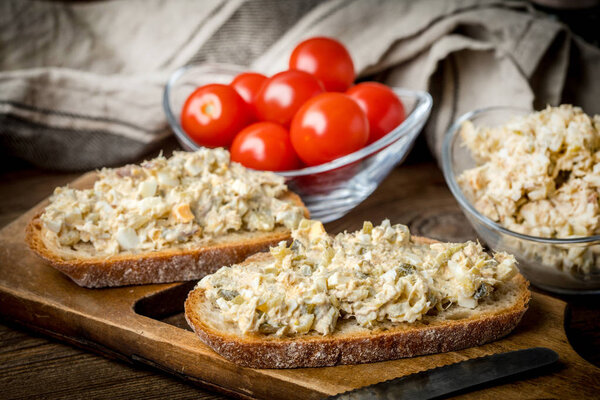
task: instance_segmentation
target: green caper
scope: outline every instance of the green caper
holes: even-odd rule
[[[277,332],[278,329],[275,327],[266,322],[263,322],[259,327],[259,332],[266,334],[271,334]]]
[[[402,263],[398,266],[398,270],[401,276],[404,276],[408,275],[413,274],[416,272],[416,268],[414,265],[406,263]]]
[[[359,279],[366,279],[370,276],[368,274],[361,271],[358,271],[356,274]]]
[[[220,289],[219,288],[218,295],[223,298],[227,301],[230,301],[236,297],[240,295],[239,294],[237,291],[234,290]]]
[[[482,298],[487,296],[489,293],[489,289],[487,284],[483,283],[477,288],[473,297],[476,300],[478,300]]]
[[[301,250],[303,247],[302,243],[297,240],[294,240],[291,245],[290,247],[291,249],[292,250],[296,252]]]

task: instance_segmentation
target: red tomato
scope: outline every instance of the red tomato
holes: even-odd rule
[[[367,143],[369,132],[368,120],[358,104],[345,94],[337,93],[325,93],[311,99],[304,104],[293,119],[290,131],[290,135],[293,146],[302,161],[309,165],[316,165],[330,161],[360,149]]]
[[[263,83],[266,81],[267,77],[261,74],[252,72],[245,72],[236,76],[230,84],[244,100],[250,109],[255,115],[254,104],[254,100]]]
[[[325,37],[315,37],[302,42],[295,47],[289,61],[289,68],[299,70],[305,71],[313,75],[323,83],[326,91],[337,91],[342,92],[349,88],[355,79],[354,65],[351,57],[344,45],[334,39]]]
[[[370,127],[369,144],[384,136],[405,120],[405,111],[401,101],[390,88],[382,84],[375,82],[365,82],[357,85],[349,89],[346,93],[357,102],[368,118]]]
[[[230,145],[235,135],[248,123],[250,114],[246,104],[240,95],[231,86],[219,84],[210,84],[198,88],[187,99],[183,107],[181,115],[181,123],[184,130],[197,144],[208,147],[224,147]]]
[[[303,71],[299,71],[287,70],[279,73],[266,80],[259,92],[256,98],[255,103],[257,114],[261,120],[276,122],[284,126],[288,126],[298,109],[309,99],[323,92],[322,84],[313,76]]]
[[[288,131],[281,125],[271,122],[259,122],[250,125],[243,129],[235,138],[230,150],[232,160],[238,162],[247,167],[260,170],[281,171],[299,168],[300,162],[292,146]]]

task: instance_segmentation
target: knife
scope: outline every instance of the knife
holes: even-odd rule
[[[527,349],[496,354],[464,361],[428,370],[342,393],[328,398],[332,400],[401,399],[430,399],[435,398],[486,383],[492,382],[526,372],[549,366],[557,362],[559,358],[557,353],[550,349],[541,347]]]

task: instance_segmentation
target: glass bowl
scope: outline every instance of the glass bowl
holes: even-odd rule
[[[426,121],[430,113],[432,105],[432,98],[427,92],[396,88],[391,88],[401,99],[405,107],[407,115],[406,120],[383,138],[355,152],[327,163],[316,166],[277,173],[285,178],[289,188],[300,195],[311,213],[311,217],[325,222],[329,222],[340,218],[368,197],[393,168],[405,158]],[[247,71],[236,66],[219,64],[202,64],[183,67],[175,72],[170,78],[164,91],[163,104],[168,121],[182,147],[190,152],[200,147],[187,136],[180,124],[180,112],[187,97],[199,86],[211,83],[229,83],[235,75]]]
[[[544,238],[522,234],[509,230],[480,213],[476,209],[463,192],[456,179],[464,170],[474,167],[476,163],[469,150],[464,144],[459,132],[463,121],[470,120],[476,126],[495,126],[506,123],[513,117],[528,114],[530,110],[508,107],[493,107],[477,110],[464,114],[450,127],[445,136],[442,151],[442,166],[445,179],[452,193],[458,202],[463,212],[481,239],[492,249],[504,251],[515,255],[519,263],[519,269],[534,285],[552,292],[564,294],[600,294],[600,235],[565,239]]]

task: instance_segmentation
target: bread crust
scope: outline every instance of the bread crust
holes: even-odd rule
[[[285,228],[270,232],[254,232],[242,240],[230,242],[226,241],[202,247],[192,248],[171,248],[159,251],[134,254],[128,253],[105,257],[67,257],[44,240],[42,221],[39,214],[32,219],[26,229],[26,242],[33,251],[52,266],[67,276],[80,286],[92,288],[110,287],[139,284],[164,283],[199,279],[223,266],[240,262],[255,253],[265,251],[282,240],[290,240],[291,232]],[[304,208],[305,217],[309,216],[308,211],[296,193],[288,192],[282,197]]]
[[[517,326],[528,307],[530,299],[529,282],[519,273],[511,282],[515,287],[515,297],[507,307],[493,312],[486,312],[460,319],[450,320],[426,316],[420,321],[413,323],[390,324],[389,329],[342,333],[338,331],[326,336],[315,334],[282,338],[266,335],[238,335],[229,332],[219,331],[205,321],[196,311],[205,299],[204,290],[197,288],[190,292],[185,303],[185,316],[188,323],[201,340],[226,359],[242,366],[254,368],[283,368],[316,367],[375,362],[435,353],[453,351],[486,343],[500,338],[508,334]],[[262,255],[258,255],[246,261],[258,261]]]

